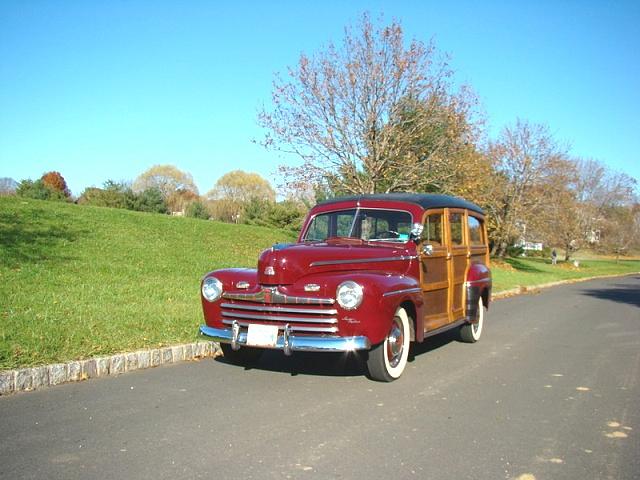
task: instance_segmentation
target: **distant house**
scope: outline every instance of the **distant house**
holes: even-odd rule
[[[522,247],[523,250],[534,250],[538,252],[541,252],[544,245],[542,242],[525,242],[524,240],[520,240],[517,244],[516,242],[516,247]]]
[[[542,251],[544,246],[542,242],[534,241],[528,241],[524,238],[527,234],[527,227],[526,223],[522,222],[516,222],[516,226],[520,231],[520,237],[517,242],[515,242],[514,246],[519,247],[526,251]]]
[[[597,244],[600,242],[601,236],[601,232],[598,228],[598,230],[591,230],[587,232],[586,232],[585,236],[588,243],[592,245]]]
[[[8,177],[0,178],[0,195],[14,195],[19,184],[13,179]]]

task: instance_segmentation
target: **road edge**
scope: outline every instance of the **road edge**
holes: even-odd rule
[[[0,371],[0,397],[15,393],[31,391],[52,386],[95,378],[119,375],[128,372],[181,362],[221,356],[221,350],[218,342],[208,341],[200,341],[192,343],[182,344],[154,349],[147,349],[62,363]],[[492,301],[520,295],[537,293],[541,290],[561,285],[578,283],[598,279],[617,278],[640,274],[640,271],[624,274],[618,274],[571,279],[530,286],[521,286],[492,294]]]
[[[182,344],[152,349],[144,349],[130,352],[47,365],[0,371],[0,396],[16,393],[31,391],[52,386],[95,378],[99,378],[118,375],[128,372],[182,362],[214,357],[222,354],[218,343],[211,341],[199,341],[192,343]]]

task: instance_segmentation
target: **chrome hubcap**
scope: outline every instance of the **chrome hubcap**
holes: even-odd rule
[[[402,356],[404,345],[404,334],[402,328],[401,320],[395,316],[393,325],[387,339],[387,356],[391,367],[396,367],[399,363]]]

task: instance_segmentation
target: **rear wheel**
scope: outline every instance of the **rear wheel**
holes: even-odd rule
[[[477,342],[480,338],[482,333],[485,311],[483,303],[482,297],[479,297],[478,302],[478,320],[476,323],[463,325],[460,329],[460,336],[463,341],[469,343],[473,343]]]
[[[370,350],[367,362],[367,367],[371,378],[378,381],[389,382],[399,378],[403,372],[406,366],[409,352],[410,334],[410,329],[409,318],[406,312],[403,308],[398,308],[394,316],[390,330],[383,342],[377,345]]]
[[[234,364],[246,366],[257,362],[263,353],[262,349],[251,347],[242,347],[237,350],[232,350],[231,344],[225,343],[220,344],[225,359]]]

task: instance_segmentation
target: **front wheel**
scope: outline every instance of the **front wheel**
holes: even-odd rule
[[[377,345],[370,350],[367,362],[367,366],[370,377],[374,380],[386,382],[390,382],[400,377],[406,366],[409,352],[410,334],[410,329],[409,318],[406,312],[403,308],[398,308],[394,316],[390,330],[383,342]]]
[[[473,343],[477,342],[480,338],[482,332],[484,320],[485,309],[483,303],[481,295],[478,300],[478,322],[471,324],[464,324],[460,329],[460,336],[462,341],[468,343]]]

